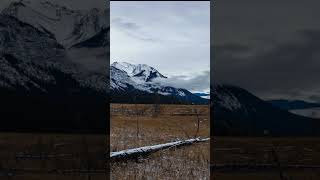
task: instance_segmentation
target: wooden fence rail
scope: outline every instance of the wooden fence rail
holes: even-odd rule
[[[205,139],[197,138],[193,138],[195,139],[190,139],[177,141],[163,144],[159,144],[155,145],[142,147],[124,150],[117,152],[111,152],[110,155],[110,160],[113,161],[125,160],[133,158],[141,157],[142,156],[146,156],[150,154],[158,151],[175,147],[179,147],[193,144],[194,143],[205,142],[210,140],[210,138],[203,138]]]

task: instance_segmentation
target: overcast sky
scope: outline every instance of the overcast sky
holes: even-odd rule
[[[241,0],[220,0],[215,3],[213,23],[214,23],[214,45],[212,51],[214,56],[213,71],[213,77],[216,82],[237,85],[246,89],[262,98],[267,99],[283,98],[294,99],[301,99],[320,102],[320,24],[318,18],[320,15],[320,1],[316,0],[301,1],[299,0]]]
[[[171,2],[162,1],[154,2],[146,2],[142,1],[130,2],[111,1],[110,15],[111,21],[111,63],[117,61],[123,61],[136,64],[147,64],[155,68],[165,75],[170,77],[168,82],[176,82],[175,85],[194,91],[209,91],[210,67],[210,5],[209,1],[193,1],[185,2],[181,1]]]

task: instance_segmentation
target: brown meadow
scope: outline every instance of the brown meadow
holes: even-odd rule
[[[167,105],[163,104],[159,105],[129,104],[111,104],[111,126],[110,145],[111,151],[115,151],[170,142],[175,141],[178,139],[182,140],[196,137],[209,137],[210,128],[209,106],[205,105]],[[160,151],[153,154],[145,158],[137,159],[136,161],[116,162],[111,164],[111,179],[209,179],[209,169],[210,151],[209,142],[206,142],[183,147]]]

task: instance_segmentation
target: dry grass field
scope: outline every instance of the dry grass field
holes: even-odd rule
[[[209,119],[209,106],[203,105],[164,105],[120,104],[111,104],[111,128],[110,145],[111,151],[116,151],[170,142],[182,139],[194,138],[195,136],[208,137],[210,128]],[[111,164],[111,179],[209,179],[209,173],[210,147],[208,142],[181,147],[176,149],[165,150],[154,153],[146,158],[123,162],[115,162]]]
[[[17,180],[25,179],[28,180],[80,180],[104,180],[108,178],[108,175],[106,171],[106,150],[108,146],[105,135],[96,135],[44,134],[14,133],[0,133],[0,179]]]
[[[271,180],[316,180],[320,179],[320,138],[282,138],[260,137],[253,138],[243,137],[214,137],[213,146],[212,150],[214,163],[217,167],[211,176],[216,180],[229,180],[233,179],[242,180]]]

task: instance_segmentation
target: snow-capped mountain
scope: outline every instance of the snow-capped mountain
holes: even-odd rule
[[[53,34],[57,41],[59,43],[68,48],[83,41],[90,39],[102,30],[107,28],[107,20],[108,18],[107,11],[102,11],[96,8],[92,9],[88,11],[80,10],[72,10],[65,6],[54,4],[47,0],[41,0],[40,3],[31,3],[34,1],[27,1],[13,2],[6,8],[1,13],[4,14],[15,17],[21,21],[28,24],[33,26],[44,33],[48,31]]]
[[[109,38],[109,25],[103,24],[104,18],[100,18],[101,11],[96,9],[86,11],[72,10],[45,0],[36,5],[24,1],[12,3],[0,13],[0,112],[3,116],[1,130],[14,129],[33,130],[65,130],[76,131],[81,129],[85,131],[105,131],[106,122],[100,120],[106,118],[104,105],[107,97],[107,83],[108,78],[107,65]]]
[[[247,91],[239,87],[228,85],[215,84],[211,90],[211,100],[213,108],[214,122],[214,127],[213,132],[217,135],[242,135],[261,136],[265,135],[278,136],[297,136],[320,135],[317,130],[320,126],[319,120],[300,116],[279,108],[275,107],[270,103],[259,98]]]
[[[156,78],[168,78],[166,77],[160,73],[154,68],[145,64],[141,64],[135,65],[125,62],[115,62],[110,66],[112,66],[121,70],[125,71],[129,76],[133,77],[137,77],[140,79],[141,79],[146,82],[149,82]]]
[[[55,83],[55,79],[49,71],[44,69],[52,68],[55,66],[61,66],[61,71],[69,71],[57,61],[52,61],[53,57],[59,59],[58,57],[64,56],[65,52],[64,48],[56,42],[53,36],[49,33],[40,32],[35,28],[18,20],[12,16],[0,15],[0,36],[1,42],[0,47],[1,55],[0,53],[1,63],[1,85],[9,88],[13,88],[16,86],[23,87],[26,89],[44,89],[35,81],[40,81],[48,83]]]
[[[107,67],[105,58],[107,53],[105,46],[109,45],[109,28],[106,23],[106,18],[103,18],[106,12],[97,9],[93,9],[88,11],[81,10],[72,10],[49,1],[42,0],[37,4],[33,4],[29,1],[13,2],[0,13],[0,41],[1,74],[2,78],[0,80],[2,85],[8,87],[21,86],[27,89],[33,89],[37,88],[42,91],[48,91],[48,88],[39,84],[48,83],[54,85],[58,85],[57,76],[57,72],[67,74],[81,86],[85,88],[93,88],[98,91],[105,92],[107,79],[106,74]],[[88,70],[89,64],[96,64],[101,69]],[[82,53],[90,54],[90,58],[85,59],[76,55]],[[86,44],[98,49],[96,50],[86,50]],[[69,50],[67,48],[72,45],[78,45],[74,48]]]
[[[161,96],[160,100],[167,103],[194,103],[201,104],[208,103],[208,100],[195,95],[185,89],[172,87],[163,85],[159,79],[164,80],[167,78],[154,68],[149,66],[145,64],[140,64],[136,65],[124,62],[115,62],[111,65],[110,72],[110,82],[112,95],[110,96],[119,97],[121,93],[123,97],[120,99],[124,99],[124,101],[128,101],[128,99],[134,95],[140,95],[139,97],[143,98],[142,95],[145,97],[150,96],[150,99],[145,101],[151,102],[150,103],[154,101],[151,96],[155,96],[155,94]],[[117,102],[117,98],[113,98],[114,101]],[[123,96],[128,96],[126,98]]]
[[[11,88],[16,88],[17,89],[22,87],[26,90],[37,89],[44,92],[48,91],[48,86],[42,85],[45,83],[49,83],[53,85],[58,85],[58,81],[57,72],[64,74],[67,74],[77,82],[81,87],[92,87],[100,91],[105,91],[105,82],[106,80],[105,73],[101,71],[100,75],[84,70],[83,66],[80,66],[80,63],[76,63],[67,56],[67,51],[54,38],[50,32],[43,32],[30,25],[20,21],[14,17],[5,15],[0,15],[0,36],[1,42],[0,46],[1,70],[1,85]]]

